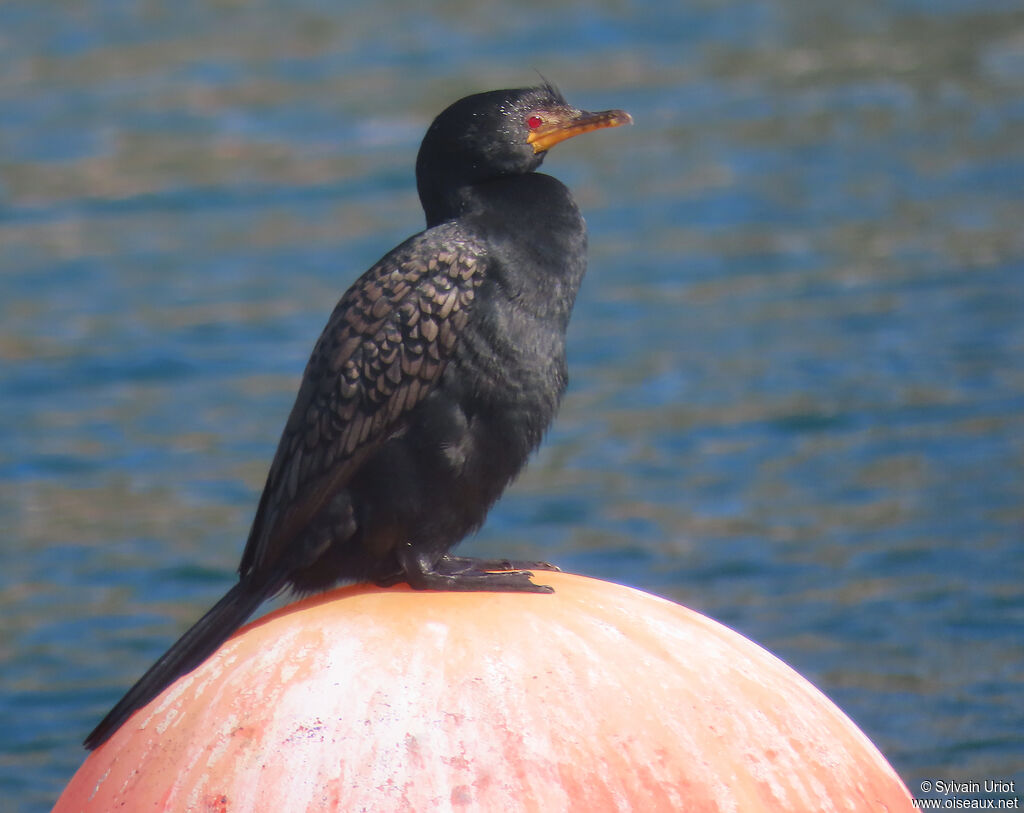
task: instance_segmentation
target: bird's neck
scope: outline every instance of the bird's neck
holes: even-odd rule
[[[466,191],[474,188],[471,179],[462,179],[453,172],[449,172],[442,177],[434,177],[429,167],[417,166],[417,184],[419,197],[425,214],[428,229],[457,218],[465,212],[467,207]]]
[[[464,213],[458,218],[476,233],[485,237],[490,259],[491,273],[509,297],[522,308],[545,318],[551,318],[564,329],[586,268],[586,233],[584,221],[567,188],[553,177],[537,173],[499,178],[464,190]]]

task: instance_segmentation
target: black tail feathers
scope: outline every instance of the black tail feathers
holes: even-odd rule
[[[241,580],[154,663],[84,740],[85,747],[91,750],[101,745],[137,710],[149,702],[177,678],[191,671],[204,661],[236,630],[251,616],[263,601],[278,591],[282,585],[282,580],[274,580],[253,586]]]

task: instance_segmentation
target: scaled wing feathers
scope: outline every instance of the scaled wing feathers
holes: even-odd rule
[[[288,543],[347,481],[370,452],[403,427],[406,414],[429,394],[437,383],[456,346],[483,275],[484,257],[482,247],[459,237],[453,225],[434,228],[404,242],[358,279],[338,303],[308,362],[300,389],[273,461],[240,567],[241,574],[275,565]]]

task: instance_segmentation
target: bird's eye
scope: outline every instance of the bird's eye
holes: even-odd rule
[[[532,130],[537,129],[543,123],[543,119],[539,116],[535,115],[531,115],[527,120],[528,127]]]

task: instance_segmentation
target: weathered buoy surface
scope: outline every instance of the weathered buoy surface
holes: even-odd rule
[[[554,595],[416,592],[405,588],[347,587],[299,602],[246,626],[198,669],[178,680],[86,759],[61,796],[54,811],[431,811],[435,810],[536,811],[910,811],[910,796],[893,770],[862,732],[819,691],[778,659],[738,634],[690,610],[636,590],[570,574],[538,572],[537,581],[553,585]]]

